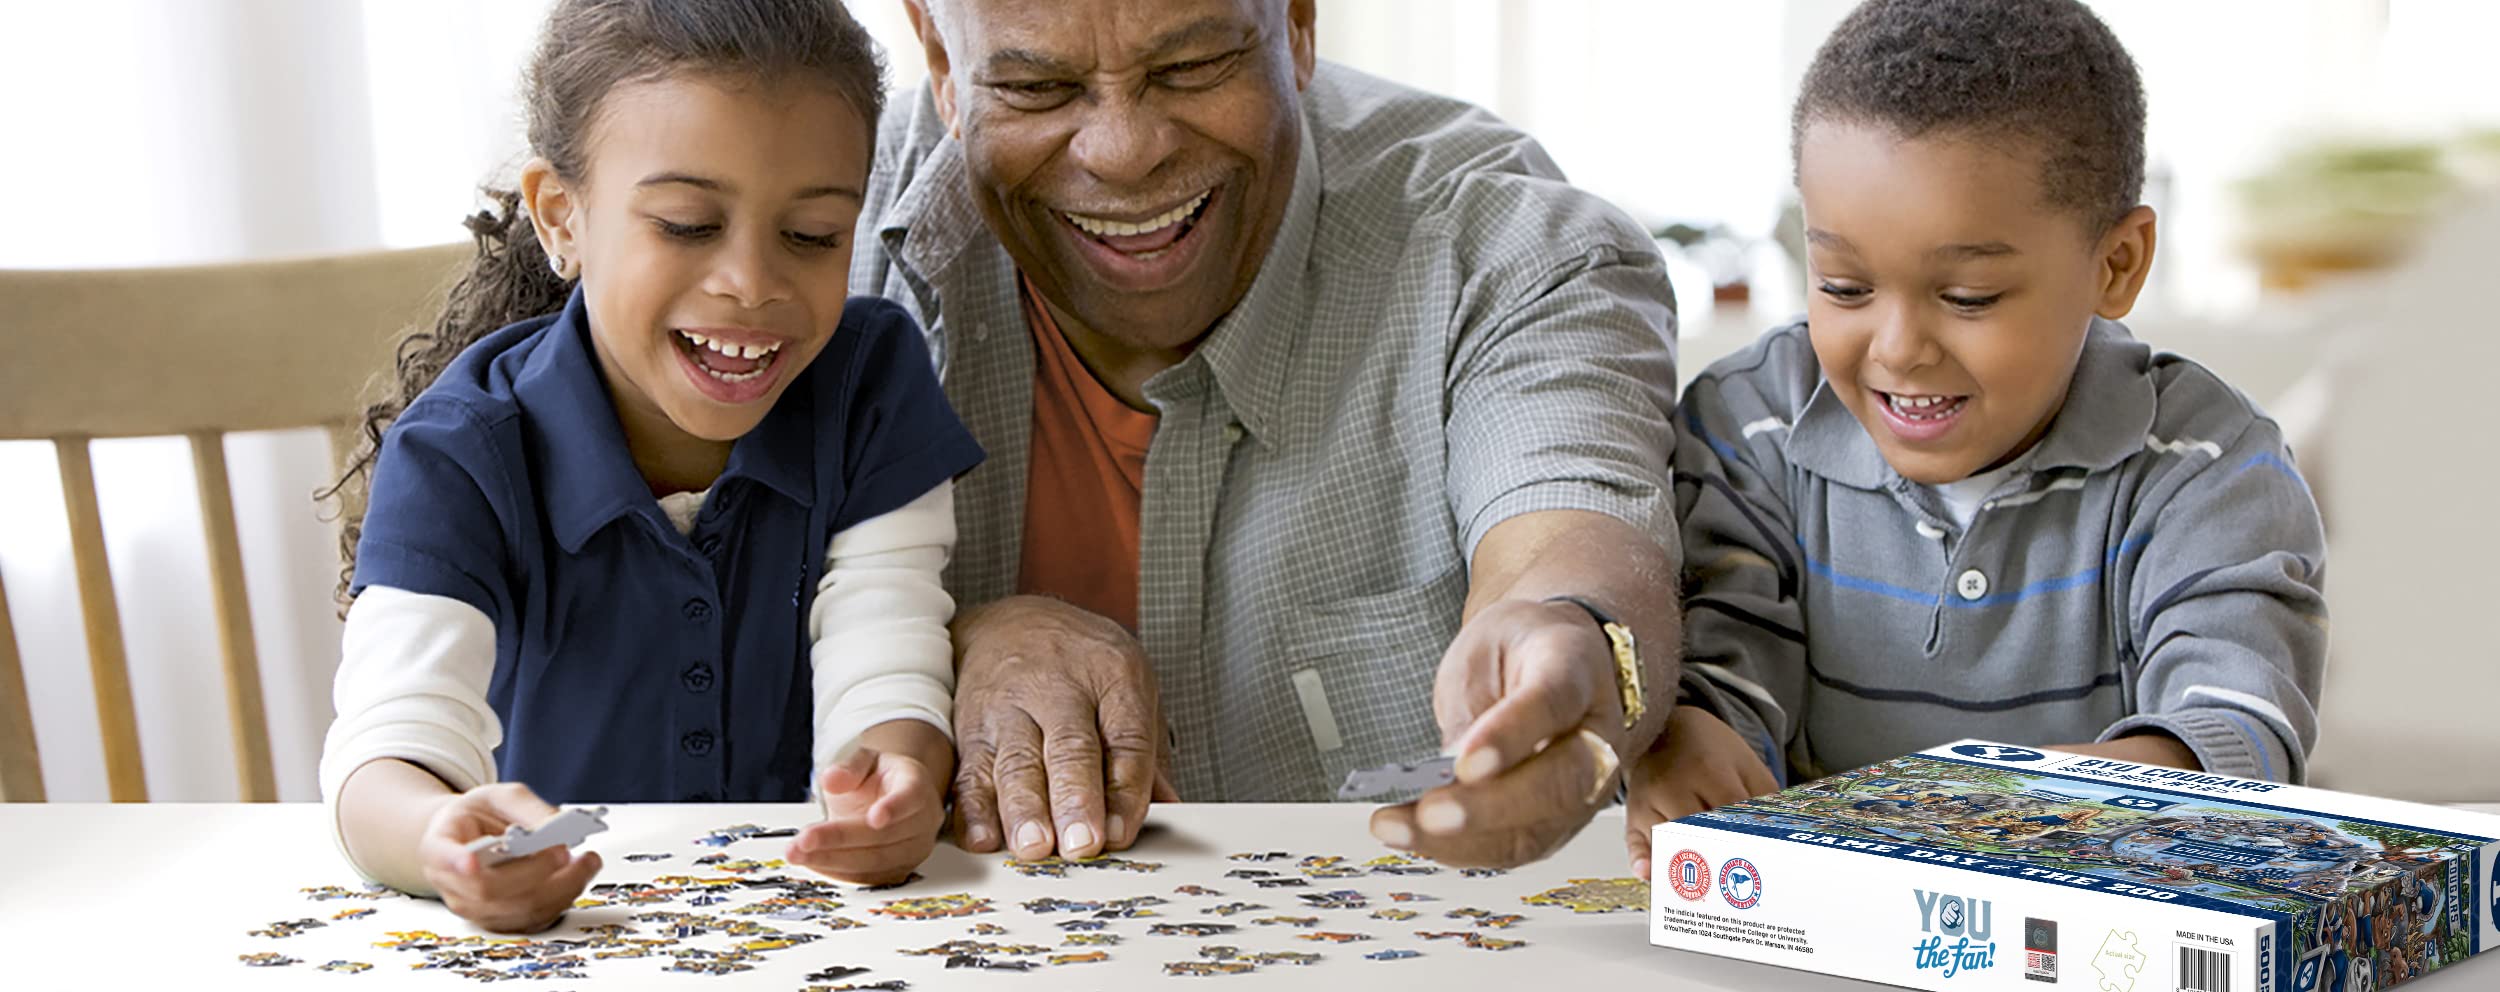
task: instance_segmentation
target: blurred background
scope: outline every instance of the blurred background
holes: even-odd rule
[[[2325,784],[2358,787],[2427,747],[2500,754],[2479,703],[2500,693],[2500,654],[2457,621],[2492,598],[2475,553],[2500,553],[2500,535],[2482,501],[2495,448],[2475,421],[2499,330],[2480,285],[2499,258],[2500,6],[2468,0],[2103,0],[2093,3],[2137,58],[2151,99],[2149,201],[2161,212],[2162,238],[2154,282],[2130,323],[2141,337],[2211,365],[2283,420],[2330,515],[2338,652],[2328,750]],[[546,0],[0,0],[1,188],[10,192],[0,268],[127,267],[323,254],[455,242],[479,181],[507,173],[523,155],[514,92]],[[1319,0],[1322,56],[1481,104],[1537,135],[1571,176],[1659,232],[1684,313],[1680,365],[1686,378],[1800,308],[1803,276],[1778,234],[1792,202],[1786,123],[1798,78],[1848,0]],[[180,439],[99,440],[93,448],[109,555],[117,580],[151,796],[162,801],[235,798],[190,457]],[[335,533],[308,496],[332,478],[327,444],[312,430],[227,439],[282,798],[310,800],[337,650]],[[0,559],[52,800],[104,799],[103,769],[55,460],[46,443],[0,441]],[[852,7],[890,49],[898,89],[924,78],[899,0],[857,0]],[[2500,779],[2455,786],[2452,775],[2378,790],[2500,800]],[[2401,739],[2374,731],[2400,724],[2431,736]]]

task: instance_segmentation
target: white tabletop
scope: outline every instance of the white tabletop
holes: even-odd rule
[[[995,856],[972,856],[942,844],[916,884],[876,894],[844,885],[842,915],[870,924],[851,930],[738,916],[820,939],[764,954],[753,969],[727,978],[663,972],[669,957],[587,961],[584,979],[526,983],[533,988],[803,988],[807,974],[837,963],[872,969],[825,985],[905,979],[915,991],[992,987],[1021,981],[1035,988],[1170,988],[1165,962],[1199,960],[1201,946],[1321,953],[1317,965],[1267,964],[1220,987],[1506,989],[1563,976],[1616,987],[1773,992],[1879,988],[1872,985],[1649,946],[1643,912],[1581,915],[1520,900],[1573,879],[1624,876],[1620,811],[1607,812],[1553,859],[1496,877],[1368,875],[1265,890],[1225,872],[1259,867],[1296,875],[1295,862],[1249,864],[1227,860],[1228,853],[1268,851],[1341,856],[1356,864],[1386,854],[1364,831],[1368,805],[1175,804],[1154,807],[1155,830],[1127,857],[1164,864],[1156,873],[1077,869],[1064,879],[1021,877]],[[436,903],[406,899],[309,901],[303,887],[361,885],[330,844],[323,807],[311,804],[0,805],[0,950],[10,975],[60,976],[21,987],[315,987],[460,989],[475,983],[444,970],[411,970],[424,954],[373,946],[388,931],[427,930],[450,938],[478,934]],[[692,841],[729,824],[796,825],[808,818],[806,806],[653,805],[613,807],[608,830],[585,845],[606,859],[600,882],[642,882],[665,874],[718,874],[692,859],[724,851],[732,858],[776,858],[785,841],[753,839],[714,849]],[[1052,954],[1106,950],[1109,961],[1040,967],[1026,976],[944,968],[944,959],[898,953],[960,939],[1049,946]],[[1117,947],[1065,947],[1057,923],[1076,914],[1034,914],[1021,904],[1032,897],[1101,900],[1151,894],[1169,900],[1154,918],[1108,920],[1104,931],[1124,938]],[[891,899],[963,892],[990,898],[995,911],[966,919],[900,920],[868,912]],[[1511,929],[1483,931],[1528,946],[1491,952],[1415,933],[1475,929],[1442,914],[1464,906],[1527,917]],[[681,899],[641,908],[576,909],[545,939],[653,909],[716,914],[770,893],[749,889],[714,907],[692,908]],[[2411,986],[2434,992],[2490,987],[2497,965],[2475,960]],[[1297,939],[1312,930],[1251,922],[1272,915],[1321,917],[1318,930],[1367,933],[1376,939],[1343,945]],[[1370,897],[1363,910],[1303,908],[1297,895],[1345,888]],[[1231,922],[1238,931],[1213,937],[1150,936],[1152,923]],[[247,936],[248,931],[309,916],[328,924],[290,938]],[[302,963],[249,969],[238,957],[273,951]],[[349,976],[316,970],[333,959],[372,963],[372,970]],[[1270,907],[1219,919],[1205,910],[1235,900]],[[1419,911],[1407,922],[1375,919],[1370,911],[1393,906]],[[1385,949],[1419,950],[1417,958],[1372,961],[1363,955]],[[1423,892],[1437,901],[1393,904],[1390,891]],[[732,939],[708,934],[685,944],[725,949]],[[1207,898],[1174,891],[1192,883],[1223,893]],[[374,914],[334,922],[333,913],[369,906]],[[627,853],[670,853],[666,861],[628,862]],[[978,937],[969,928],[986,921],[1007,931]]]

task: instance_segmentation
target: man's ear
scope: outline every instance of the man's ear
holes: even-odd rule
[[[946,44],[937,16],[930,8],[934,5],[942,5],[949,0],[903,0],[907,16],[920,43],[935,104],[951,135],[960,138],[960,122],[956,91]]]
[[[1287,29],[1296,71],[1296,89],[1306,89],[1316,69],[1315,12],[1316,0],[1288,0],[1287,17]]]
[[[2157,238],[2156,216],[2151,206],[2138,205],[2126,214],[2103,235],[2096,250],[2096,274],[2100,283],[2096,312],[2105,319],[2118,320],[2130,312],[2144,285],[2151,269]]]
[[[581,260],[578,248],[581,222],[581,194],[557,172],[551,162],[542,157],[533,157],[520,172],[519,191],[540,245],[560,277],[570,279],[578,276]]]

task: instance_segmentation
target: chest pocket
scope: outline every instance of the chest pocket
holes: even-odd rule
[[[1287,651],[1280,673],[1302,719],[1327,792],[1310,798],[1330,798],[1349,770],[1434,754],[1441,742],[1432,706],[1432,691],[1439,662],[1460,625],[1468,577],[1462,562],[1423,583],[1392,591],[1303,606],[1288,623],[1283,640]]]

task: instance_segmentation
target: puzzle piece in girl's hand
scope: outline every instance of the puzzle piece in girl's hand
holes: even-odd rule
[[[1386,794],[1421,791],[1448,785],[1455,782],[1455,755],[1440,755],[1412,762],[1392,762],[1373,768],[1351,770],[1337,792],[1336,798],[1340,800],[1362,799]]]
[[[536,853],[551,848],[577,845],[591,835],[608,829],[603,820],[607,807],[566,808],[534,829],[515,824],[507,828],[502,834],[479,838],[469,843],[468,850],[476,852],[481,866],[490,866]]]
[[[1524,904],[1542,906],[1566,906],[1580,914],[1619,912],[1646,912],[1650,904],[1650,888],[1647,882],[1636,878],[1589,879],[1569,879],[1570,885],[1521,898]]]

